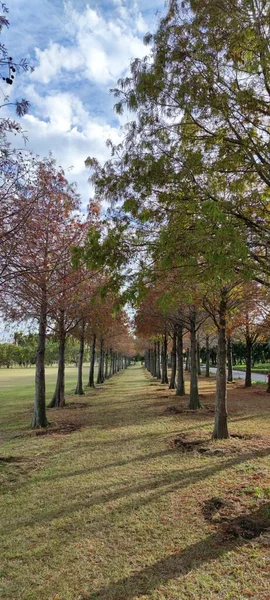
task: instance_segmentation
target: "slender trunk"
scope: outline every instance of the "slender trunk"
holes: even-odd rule
[[[214,349],[212,349],[211,354],[211,362],[212,366],[217,366],[217,359],[216,350]]]
[[[246,335],[246,364],[245,383],[245,387],[251,387],[252,385],[252,343],[251,339],[249,335]]]
[[[210,357],[209,340],[209,335],[206,335],[206,366],[205,377],[210,377]]]
[[[201,371],[200,354],[200,343],[198,339],[197,344],[197,363],[198,375],[201,375]]]
[[[213,439],[225,439],[229,437],[227,421],[227,392],[226,369],[226,321],[227,299],[227,292],[223,289],[221,293],[221,297],[219,309],[218,347],[217,358],[216,398],[215,421],[213,435]]]
[[[95,387],[94,378],[95,357],[96,349],[96,334],[94,333],[93,337],[91,353],[90,366],[89,375],[88,386],[93,388]]]
[[[35,382],[35,388],[34,411],[32,422],[32,428],[43,428],[48,426],[48,422],[46,416],[45,389],[45,346],[46,338],[47,316],[47,304],[46,291],[44,291],[41,306],[38,337],[38,345],[36,361]]]
[[[101,337],[100,342],[100,354],[98,371],[97,380],[97,384],[99,384],[103,383],[103,340]]]
[[[111,378],[113,374],[113,352],[111,347],[110,349],[110,357],[109,374],[109,378]]]
[[[49,405],[50,408],[61,407],[65,406],[65,355],[66,335],[64,327],[64,321],[65,315],[62,309],[60,313],[59,328],[59,350],[58,369],[57,380],[54,394],[52,399]]]
[[[166,384],[168,383],[167,366],[167,336],[165,333],[164,336],[162,347],[162,377],[161,382],[162,384]]]
[[[154,342],[153,357],[153,369],[152,373],[153,377],[156,377],[157,375],[156,371],[157,357],[157,344],[158,343]]]
[[[181,325],[178,325],[177,332],[177,380],[176,395],[179,396],[184,396],[185,394],[184,370],[183,353],[183,329]]]
[[[101,361],[101,383],[104,383],[105,379],[105,374],[104,370],[105,362],[105,356],[104,347],[102,348]]]
[[[231,336],[227,336],[227,363],[228,367],[227,380],[228,382],[232,382],[233,380],[233,374],[232,355],[232,343]]]
[[[154,366],[153,361],[154,363],[154,357],[153,350],[151,347],[150,352],[150,372],[153,377],[154,371]]]
[[[75,390],[75,394],[80,395],[84,395],[83,384],[83,361],[84,357],[85,335],[85,321],[83,320],[81,325],[80,342],[79,356],[78,367],[78,376],[77,385]]]
[[[157,366],[156,370],[157,374],[157,379],[161,380],[161,375],[160,358],[160,343],[158,340],[157,345]]]
[[[186,355],[185,370],[188,371],[189,371],[189,358],[190,352],[188,347],[186,351]]]
[[[108,379],[108,373],[109,361],[109,357],[108,350],[105,354],[105,380]]]
[[[191,342],[190,355],[191,361],[190,384],[190,395],[189,408],[193,410],[201,407],[198,391],[198,373],[197,366],[198,368],[197,353],[196,328],[196,311],[192,310],[190,313],[190,338]]]
[[[176,327],[174,327],[173,338],[172,348],[171,359],[171,375],[170,380],[169,389],[175,389],[176,371],[176,337],[177,339],[176,331]]]
[[[151,372],[151,350],[149,347],[148,354],[148,365],[147,367],[149,372]]]

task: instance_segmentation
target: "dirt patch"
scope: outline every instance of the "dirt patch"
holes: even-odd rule
[[[69,404],[68,402],[64,408],[67,409],[80,409],[89,408],[89,404],[85,402],[70,402]]]
[[[215,407],[213,406],[207,405],[203,405],[203,410],[207,410],[209,413],[213,413],[214,415],[215,411]]]
[[[37,436],[54,435],[52,434],[63,435],[67,435],[75,432],[81,429],[83,427],[79,424],[71,423],[64,423],[53,426],[51,426],[45,429],[42,429],[35,431],[35,435]]]
[[[11,456],[7,456],[5,457],[0,457],[0,463],[16,463],[25,462],[23,461],[26,460],[21,457]]]
[[[270,503],[261,499],[259,508],[253,512],[249,512],[249,507],[246,500],[243,495],[239,494],[240,490],[236,489],[231,491],[226,498],[214,497],[208,499],[202,503],[202,511],[204,518],[217,528],[224,538],[234,538],[253,539],[258,537],[263,533],[270,533]]]
[[[181,435],[174,439],[173,442],[173,446],[183,451],[184,452],[191,452],[198,451],[199,448],[206,443],[207,443],[207,440],[203,439],[187,439],[185,434],[181,434]]]
[[[270,529],[270,519],[259,519],[257,520],[250,517],[244,518],[235,519],[232,524],[227,524],[223,529],[224,533],[231,537],[238,538],[240,537],[244,539],[253,539],[260,536],[262,532],[263,533]]]
[[[204,516],[206,520],[212,521],[213,517],[213,515],[215,515],[223,508],[228,505],[228,502],[227,502],[222,499],[218,497],[212,497],[204,502],[202,506],[202,511]]]
[[[175,414],[179,414],[184,411],[182,411],[182,410],[176,407],[172,406],[171,407],[167,407],[164,411],[164,414],[175,415]]]
[[[246,440],[258,439],[262,439],[262,437],[258,435],[252,434],[242,434],[236,433],[234,434],[230,434],[231,439],[232,438]]]

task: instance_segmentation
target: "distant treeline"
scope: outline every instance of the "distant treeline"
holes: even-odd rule
[[[31,333],[27,335],[19,333],[14,335],[14,343],[0,343],[0,367],[5,367],[9,368],[16,365],[24,367],[28,367],[35,365],[38,342],[38,335]],[[45,356],[45,361],[47,366],[57,363],[59,354],[59,341],[53,336],[46,341]],[[66,354],[65,359],[68,364],[73,363],[76,365],[78,364],[79,350],[79,341],[71,337],[67,341]],[[89,356],[86,354],[85,360],[88,360]]]
[[[270,342],[254,342],[252,349],[252,364],[253,368],[258,363],[262,364],[270,362]],[[247,353],[247,345],[243,342],[240,341],[236,342],[232,342],[232,362],[234,366],[246,363]],[[217,360],[217,348],[212,348],[210,351],[210,359],[212,366],[216,366]],[[206,350],[203,346],[201,349],[201,358],[203,362],[206,362]]]

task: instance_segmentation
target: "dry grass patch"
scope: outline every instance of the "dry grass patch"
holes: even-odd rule
[[[245,434],[246,438],[235,437],[223,442],[210,442],[213,419],[214,382],[201,379],[200,390],[205,408],[194,413],[186,412],[188,400],[176,397],[174,392],[154,381],[137,365],[105,384],[101,391],[88,391],[83,399],[68,398],[71,406],[63,410],[49,410],[49,419],[53,423],[51,430],[74,424],[79,427],[70,435],[62,435],[55,430],[52,435],[37,436],[29,433],[25,426],[29,421],[29,404],[21,404],[22,418],[2,445],[0,466],[6,475],[0,503],[2,552],[2,578],[1,599],[6,600],[166,600],[269,600],[268,580],[269,568],[268,528],[269,495],[269,418],[268,397],[234,386],[230,393],[230,431],[237,435]],[[194,450],[187,452],[175,447],[172,441],[180,437],[185,441],[200,440],[207,449],[220,449],[223,453],[211,455]],[[251,520],[258,522],[266,519],[264,528],[252,539],[247,537],[241,519],[250,527]],[[217,497],[221,503],[206,519],[206,507]],[[183,410],[179,413],[165,413],[165,409],[174,406]],[[78,402],[88,404],[79,410],[72,405]],[[10,419],[15,418],[10,403]],[[5,423],[9,423],[7,406]],[[234,532],[225,529],[233,525]]]

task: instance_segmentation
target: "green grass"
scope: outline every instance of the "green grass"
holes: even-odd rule
[[[206,520],[203,515],[203,502],[213,496],[229,499],[248,513],[269,509],[267,474],[269,448],[266,438],[251,441],[231,440],[209,446],[226,450],[225,455],[201,455],[196,452],[186,454],[174,449],[171,442],[181,432],[189,436],[208,436],[212,429],[213,414],[206,410],[191,414],[168,415],[164,411],[167,405],[186,406],[187,400],[176,399],[172,391],[147,377],[141,367],[135,366],[116,376],[102,387],[88,393],[82,400],[88,405],[84,408],[49,411],[49,418],[75,420],[83,428],[70,435],[57,434],[38,436],[28,431],[33,392],[33,374],[14,369],[7,374],[0,370],[1,408],[3,402],[4,440],[0,452],[2,457],[15,457],[13,462],[2,462],[1,533],[1,599],[6,600],[221,600],[269,599],[267,553],[264,539],[247,540],[222,537],[218,524]],[[230,432],[267,433],[267,396],[259,395],[257,403],[249,400],[248,391],[239,388],[239,400],[233,401]],[[201,378],[201,390],[205,404],[212,404],[214,383]],[[76,377],[75,369],[67,370],[67,390],[74,388]],[[48,369],[48,398],[53,390],[56,371]],[[231,393],[238,394],[237,387]]]
[[[27,425],[25,409],[33,410],[35,368],[31,367],[29,368],[0,368],[0,396],[1,418],[1,426],[0,441],[3,434],[6,435],[7,431],[15,431],[19,428]],[[46,367],[46,398],[48,402],[53,394],[56,382],[57,374],[57,366]],[[75,366],[67,366],[65,370],[66,375],[65,380],[65,384],[67,399],[75,388],[77,380],[77,370]],[[85,365],[83,369],[84,373],[84,380],[87,381],[89,367]],[[31,422],[31,413],[28,414],[28,426]]]
[[[253,373],[264,374],[268,374],[270,371],[270,363],[257,363],[253,368],[252,366],[252,371]],[[244,364],[240,364],[242,365],[235,365],[233,368],[233,369],[246,372],[246,365]]]

